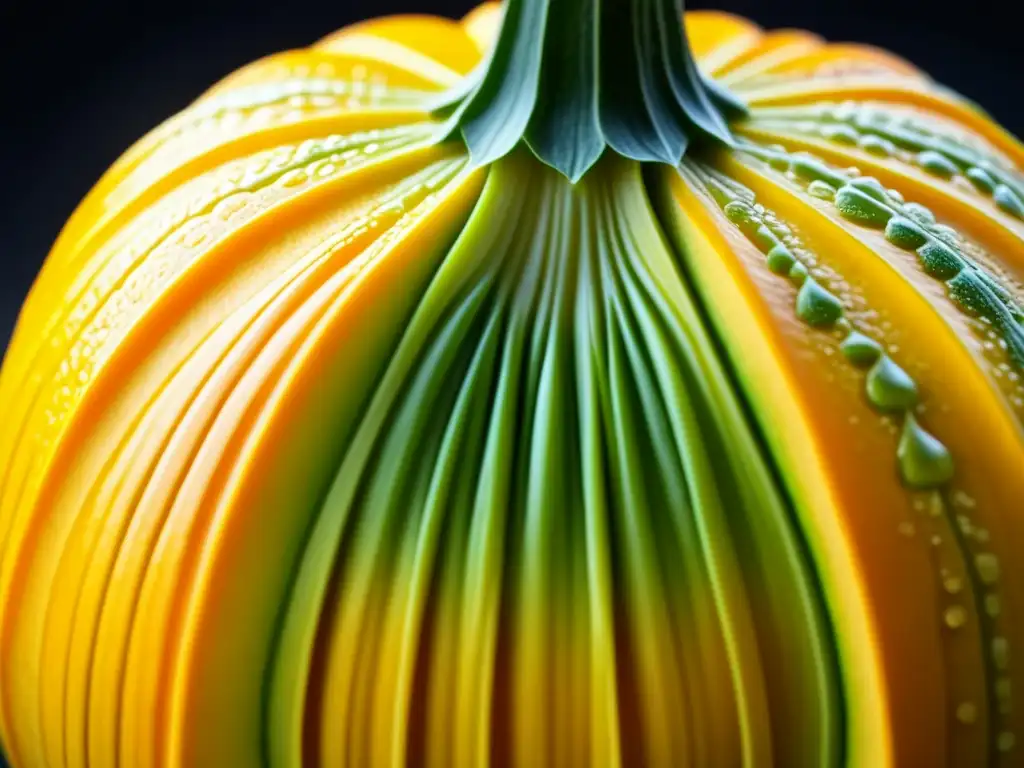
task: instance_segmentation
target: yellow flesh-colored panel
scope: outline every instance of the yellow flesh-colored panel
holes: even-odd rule
[[[439,89],[449,88],[458,85],[462,78],[462,73],[400,43],[368,34],[355,32],[350,34],[340,33],[319,43],[317,50],[350,57],[359,57],[372,64],[387,63],[397,64],[408,71],[420,74],[429,80]]]
[[[687,33],[694,56],[701,68],[712,74],[716,74],[733,61],[755,47],[763,37],[762,29],[747,20],[730,14],[714,11],[694,11],[686,13],[684,17]]]
[[[486,53],[489,49],[495,38],[501,23],[502,15],[502,7],[500,2],[487,2],[477,6],[462,19],[462,26],[481,54]]]
[[[319,45],[331,50],[350,37],[363,35],[397,43],[463,75],[468,74],[480,60],[480,52],[463,27],[457,22],[433,16],[410,15],[380,18],[355,24],[324,39]]]
[[[297,355],[290,359],[289,370],[259,414],[259,421],[229,467],[234,466],[219,501],[194,581],[182,656],[176,668],[169,739],[172,765],[239,764],[235,744],[208,727],[211,717],[224,722],[224,730],[236,734],[240,743],[252,746],[247,734],[260,723],[260,681],[251,681],[250,670],[267,660],[251,659],[232,642],[187,643],[189,637],[230,639],[230,628],[242,621],[247,625],[272,630],[277,607],[265,599],[272,589],[256,589],[264,575],[268,543],[276,544],[289,532],[294,540],[296,522],[279,513],[303,495],[303,477],[316,462],[291,448],[306,442],[314,451],[332,436],[323,432],[330,400],[347,403],[349,421],[362,398],[357,387],[368,387],[374,378],[356,375],[355,364],[374,370],[370,362],[387,351],[386,323],[379,323],[385,308],[394,307],[393,320],[398,322],[415,296],[416,285],[430,270],[444,244],[452,239],[482,185],[482,171],[462,176],[431,207],[404,225],[409,231],[378,257],[378,264],[331,309]],[[339,398],[337,381],[351,381],[351,390]],[[399,278],[406,287],[405,297],[392,289]],[[378,317],[374,336],[370,336],[370,316]],[[263,623],[254,622],[251,612],[258,607]],[[282,533],[268,538],[268,525]],[[333,359],[334,373],[322,366]],[[242,718],[247,713],[255,720],[247,724]]]
[[[66,402],[69,409],[55,427],[62,427],[63,435],[50,443],[49,452],[29,456],[33,463],[32,485],[27,485],[19,503],[7,516],[17,511],[2,572],[4,594],[45,589],[47,580],[40,581],[36,578],[56,566],[55,560],[71,520],[56,510],[46,514],[44,500],[54,487],[44,481],[46,471],[54,478],[61,478],[61,466],[73,455],[74,435],[90,420],[82,415],[102,403],[104,387],[116,386],[116,374],[112,373],[113,364],[130,369],[141,360],[134,356],[155,349],[161,353],[165,369],[172,370],[177,367],[173,356],[181,353],[183,342],[154,344],[154,340],[167,334],[166,328],[174,328],[186,339],[205,334],[213,317],[221,316],[254,292],[260,283],[274,279],[294,256],[288,248],[295,243],[286,238],[266,241],[275,248],[276,260],[248,260],[245,250],[234,246],[235,241],[257,238],[261,228],[255,221],[271,226],[275,219],[274,207],[259,213],[275,196],[294,197],[293,187],[281,186],[264,190],[267,202],[248,201],[248,206],[234,210],[230,221],[235,233],[219,240],[211,235],[213,247],[206,249],[201,258],[193,260],[173,291],[166,291],[159,300],[147,306],[145,315],[123,339],[113,359],[95,361],[96,369],[74,399]],[[12,609],[3,613],[4,652],[13,656],[28,654],[26,661],[15,666],[30,679],[36,679],[39,660],[31,651],[39,646],[34,634],[41,630],[38,619],[18,620],[19,610],[30,610],[32,605],[43,606],[46,602],[26,604],[19,599],[5,604]],[[376,178],[375,185],[399,179],[423,164],[444,154],[440,149],[407,151],[405,161],[387,160],[375,172],[370,164],[356,179]],[[166,312],[204,313],[212,313],[205,323],[166,323]],[[209,294],[209,288],[225,277],[237,281],[234,289],[223,294]],[[314,187],[313,194],[329,194],[333,185],[327,176],[324,181]],[[25,711],[13,712],[5,707],[5,716],[32,716]],[[74,490],[75,484],[65,477],[61,485]],[[35,510],[30,520],[22,517],[31,509]],[[93,473],[85,473],[83,482],[91,481]],[[234,267],[236,260],[247,268],[241,270]],[[232,296],[233,302],[224,302],[224,296]],[[32,497],[38,493],[43,494],[38,502]],[[130,404],[118,402],[119,407],[128,408]],[[307,236],[324,237],[314,231]],[[23,580],[28,576],[33,577],[30,584]],[[11,640],[12,629],[19,633]]]
[[[68,287],[91,270],[81,262],[83,251],[88,253],[91,245],[111,236],[148,205],[181,184],[219,164],[288,142],[333,134],[344,134],[418,122],[426,115],[410,108],[367,108],[367,98],[359,98],[356,109],[340,108],[336,99],[324,110],[296,114],[286,111],[266,119],[230,122],[226,119],[239,112],[230,112],[213,124],[214,130],[202,130],[203,122],[192,116],[203,103],[154,131],[133,154],[132,163],[118,163],[83,202],[59,238],[27,300],[0,379],[0,403],[13,402],[13,397],[3,397],[17,390],[35,348],[31,343],[19,343],[20,338],[34,334],[36,346],[63,320],[58,310],[69,302]]]
[[[87,637],[89,641],[70,644],[68,713],[75,765],[85,765],[84,746],[79,757],[79,734],[83,734],[92,644],[114,553],[110,548],[128,523],[126,503],[142,494],[148,478],[163,477],[163,488],[182,472],[180,461],[189,461],[194,451],[190,444],[203,435],[188,425],[200,426],[211,418],[209,409],[223,407],[218,392],[231,392],[238,378],[289,312],[302,314],[295,308],[314,288],[375,238],[387,231],[398,210],[388,200],[394,193],[386,192],[391,174],[380,174],[378,179],[367,178],[351,189],[326,188],[311,212],[290,211],[292,236],[264,243],[267,251],[253,251],[248,258],[255,263],[273,264],[281,255],[306,253],[252,300],[226,318],[188,359],[169,385],[156,392],[150,406],[139,409],[141,423],[126,434],[127,446],[112,453],[123,458],[130,449],[131,463],[119,458],[121,477],[94,483],[90,494],[110,494],[107,518],[97,523],[80,515],[66,551],[78,547],[89,564],[68,565],[88,574],[75,615],[75,637]],[[145,492],[146,505],[131,524],[134,530],[148,520],[160,524],[152,488]],[[137,582],[122,560],[115,592],[124,592]],[[64,649],[59,625],[47,628],[48,639]],[[72,508],[79,503],[63,494],[58,504]],[[337,206],[338,193],[346,194],[348,205]],[[378,225],[372,228],[360,225],[370,217]],[[410,187],[419,179],[414,174],[402,187]],[[72,485],[65,493],[83,492]],[[75,600],[75,592],[58,596]],[[63,681],[56,678],[51,685],[57,688]],[[276,225],[289,224],[278,217]],[[139,532],[128,534],[138,540]]]
[[[824,48],[825,44],[821,38],[806,32],[784,30],[786,31],[773,31],[764,35],[757,46],[752,48],[716,71],[716,78],[726,85],[730,86],[769,71],[776,67]]]

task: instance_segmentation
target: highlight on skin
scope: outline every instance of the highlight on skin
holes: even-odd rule
[[[1024,453],[1024,147],[980,110],[895,55],[794,30],[768,31],[728,13],[679,12],[672,0],[515,0],[481,6],[459,22],[430,16],[385,17],[348,27],[305,49],[273,54],[234,73],[131,147],[96,185],[64,227],[25,303],[0,373],[0,743],[14,766],[181,768],[192,766],[547,765],[1010,766],[1019,762],[1024,723]]]

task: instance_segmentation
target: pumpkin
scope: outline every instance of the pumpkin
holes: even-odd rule
[[[64,227],[24,305],[0,377],[0,733],[14,766],[583,765],[915,766],[1016,764],[1024,724],[1024,464],[1024,148],[978,108],[892,54],[710,12],[686,14],[671,0],[514,0],[481,6],[459,22],[421,15],[371,20],[240,69],[132,147],[97,184]]]

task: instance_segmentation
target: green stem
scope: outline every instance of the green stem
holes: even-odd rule
[[[537,157],[575,182],[594,164],[607,147],[629,159],[677,164],[693,142],[708,139],[731,142],[726,118],[746,110],[741,102],[698,72],[682,21],[682,0],[507,0],[502,26],[490,55],[461,87],[447,95],[439,108],[449,114],[448,136],[460,131],[475,164],[488,164],[505,155],[522,139]]]

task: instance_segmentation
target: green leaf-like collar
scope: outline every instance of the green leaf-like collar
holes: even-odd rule
[[[448,114],[446,138],[460,131],[475,164],[489,164],[505,155],[523,138],[536,157],[576,183],[608,148],[629,159],[677,165],[692,143],[707,138],[723,142],[732,141],[726,118],[746,110],[734,96],[698,72],[684,29],[682,0],[507,0],[501,30],[488,58],[459,88],[446,94],[438,108]]]

